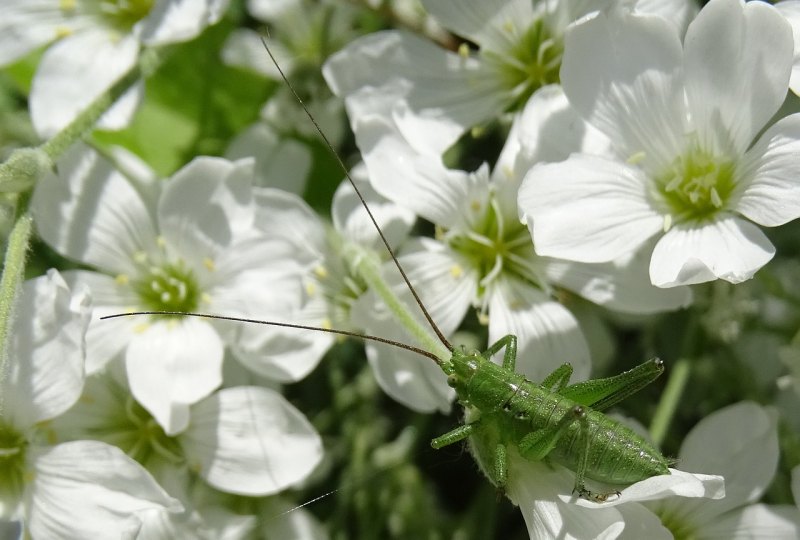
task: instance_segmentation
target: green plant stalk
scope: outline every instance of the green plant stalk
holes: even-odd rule
[[[443,361],[448,361],[452,355],[448,349],[433,336],[431,332],[421,325],[417,318],[410,312],[408,308],[393,292],[382,276],[380,266],[375,257],[361,249],[354,246],[349,247],[356,252],[355,256],[351,259],[356,261],[354,265],[355,269],[367,283],[372,290],[380,297],[399,323],[426,349],[431,352]]]
[[[10,365],[8,344],[9,330],[13,320],[18,292],[24,279],[25,267],[33,226],[30,214],[25,210],[15,223],[9,236],[5,257],[5,262],[0,280],[0,386],[6,379]],[[0,393],[0,419],[4,416],[5,402],[4,395]],[[19,203],[19,208],[25,207],[24,200]]]
[[[660,400],[651,424],[650,431],[651,436],[654,443],[657,447],[661,446],[665,438],[671,422],[688,381],[691,370],[692,360],[687,357],[682,357],[675,364],[670,371],[669,379]]]

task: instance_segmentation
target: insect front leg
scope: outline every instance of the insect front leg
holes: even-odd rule
[[[461,425],[456,428],[432,440],[431,445],[435,450],[455,443],[465,439],[473,433],[476,427],[477,422]]]
[[[503,358],[502,367],[507,370],[513,372],[515,371],[515,364],[517,352],[517,336],[509,334],[501,338],[489,347],[482,355],[487,359],[491,359],[491,357],[505,347],[504,357]]]

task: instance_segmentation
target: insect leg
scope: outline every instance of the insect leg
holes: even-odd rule
[[[598,411],[605,410],[636,392],[656,379],[664,370],[664,363],[659,358],[654,358],[632,369],[612,377],[581,382],[566,387],[557,392],[567,398]],[[554,376],[550,375],[547,380]]]
[[[484,358],[489,359],[501,349],[505,346],[505,349],[502,366],[503,368],[512,372],[515,371],[515,364],[517,352],[517,338],[515,335],[509,334],[500,339],[489,347],[482,355]]]
[[[471,435],[475,429],[477,422],[473,422],[473,423],[461,425],[454,429],[432,440],[431,445],[435,450],[455,443],[465,439]]]
[[[556,445],[559,439],[575,421],[585,418],[586,414],[584,407],[580,405],[576,405],[556,424],[552,426],[534,431],[522,437],[518,445],[520,455],[526,459],[533,461],[543,460]]]
[[[542,381],[541,385],[552,392],[560,392],[567,384],[573,372],[572,364],[566,363],[563,364],[555,370]]]

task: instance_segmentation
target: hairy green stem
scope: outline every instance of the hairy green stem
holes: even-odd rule
[[[426,349],[431,352],[443,361],[448,361],[452,355],[445,346],[436,339],[430,331],[420,324],[419,320],[410,312],[408,308],[395,294],[383,278],[380,266],[376,259],[363,250],[352,247],[356,253],[352,260],[356,261],[354,265],[357,271],[375,293],[380,297],[399,323]]]
[[[650,427],[650,434],[656,446],[660,447],[665,438],[671,422],[688,381],[691,370],[692,360],[687,357],[681,357],[671,369],[669,379],[658,406]]]
[[[30,239],[32,232],[32,219],[29,213],[25,210],[16,221],[9,236],[6,250],[4,267],[0,279],[0,385],[6,380],[7,375],[10,364],[8,347],[9,329],[13,320],[18,292],[24,279],[25,266]],[[0,393],[0,419],[4,413],[4,395]],[[25,208],[25,200],[18,203],[20,209]]]

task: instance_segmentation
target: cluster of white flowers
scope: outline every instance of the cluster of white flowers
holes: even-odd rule
[[[326,456],[320,430],[330,429],[331,415],[307,418],[300,398],[288,400],[283,386],[306,380],[338,341],[332,329],[412,344],[415,331],[386,297],[414,302],[372,222],[376,221],[442,335],[480,345],[513,333],[518,339],[516,370],[537,383],[568,361],[575,381],[606,374],[615,350],[614,332],[640,333],[639,353],[652,352],[682,329],[688,337],[662,348],[681,361],[651,431],[658,447],[686,389],[689,366],[718,346],[759,374],[750,394],[698,402],[670,473],[631,484],[607,501],[581,500],[571,492],[576,472],[546,461],[528,461],[509,448],[507,496],[519,508],[531,538],[796,538],[800,530],[800,454],[796,408],[800,403],[800,293],[793,277],[800,244],[759,228],[785,226],[800,214],[800,110],[793,92],[800,94],[800,1],[711,0],[701,9],[691,0],[468,0],[372,1],[360,6],[329,0],[248,0],[246,10],[225,0],[13,1],[0,14],[0,63],[17,79],[27,72],[30,125],[42,139],[72,138],[61,148],[45,148],[51,166],[25,194],[12,175],[25,170],[24,155],[0,179],[9,228],[0,297],[0,517],[25,538],[327,538],[329,530],[285,493],[325,474],[342,456]],[[81,112],[131,72],[147,76],[202,41],[217,70],[272,79],[276,89],[267,103],[250,104],[213,157],[197,152],[215,114],[200,111],[193,126],[183,110],[174,124],[197,135],[193,149],[181,149],[182,166],[167,168],[131,136],[81,130]],[[419,413],[450,412],[456,394],[435,362],[386,344],[367,342],[364,353],[376,384],[394,400]],[[263,48],[265,43],[335,145],[345,145],[344,108],[363,163],[328,198],[312,174],[319,159],[315,131]],[[146,81],[136,77],[89,127],[122,131],[147,102]],[[321,331],[227,321],[207,314],[304,325]],[[28,275],[44,274],[22,283],[32,221],[36,237]],[[221,110],[236,111],[237,96],[215,96]],[[271,25],[275,36],[253,31],[257,20]],[[337,388],[348,403],[362,394]],[[767,493],[775,478],[785,495]],[[366,264],[378,265],[380,277],[367,275]],[[357,35],[388,23],[396,28]],[[399,521],[386,527],[405,536]],[[332,219],[319,216],[320,200]]]

